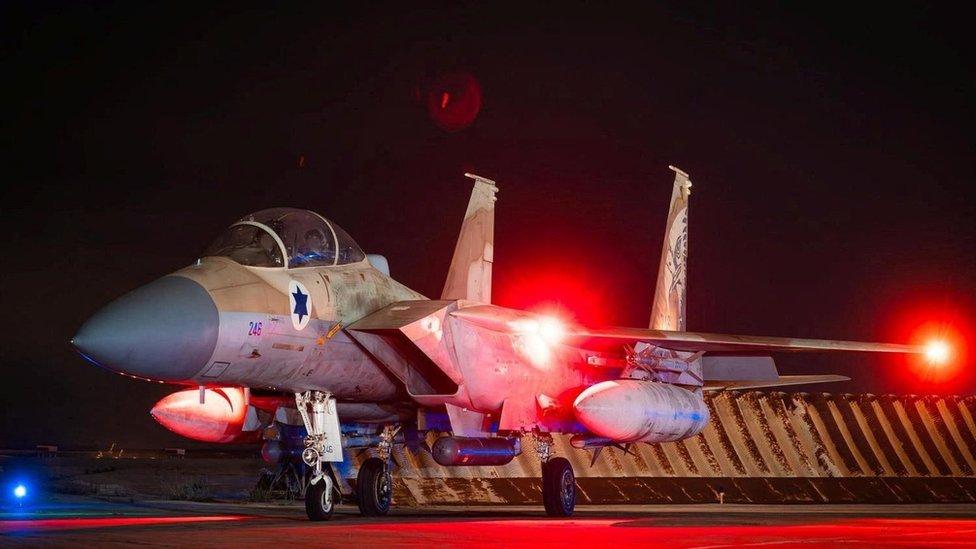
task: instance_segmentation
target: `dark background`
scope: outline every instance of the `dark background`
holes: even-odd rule
[[[92,367],[72,352],[67,340],[87,317],[118,295],[192,262],[223,227],[250,211],[283,204],[316,210],[346,228],[366,250],[388,256],[394,277],[429,296],[438,296],[471,186],[461,173],[471,170],[499,181],[495,266],[495,302],[523,308],[556,303],[587,324],[646,325],[672,177],[667,164],[678,165],[693,176],[688,322],[690,330],[907,342],[928,322],[962,344],[971,340],[976,300],[976,224],[974,220],[974,78],[969,17],[929,7],[905,6],[858,12],[843,4],[798,13],[774,7],[624,9],[618,6],[455,4],[405,8],[392,5],[354,11],[293,5],[287,10],[126,3],[64,6],[6,2],[2,10],[3,131],[3,342],[0,349],[0,447],[50,443],[68,446],[187,444],[155,424],[146,412],[170,388],[131,380]],[[947,370],[928,372],[898,356],[781,356],[781,372],[848,373],[854,381],[813,390],[972,394],[976,386],[969,358]],[[460,71],[474,76],[483,94],[475,122],[458,131],[445,131],[425,107],[441,76]]]

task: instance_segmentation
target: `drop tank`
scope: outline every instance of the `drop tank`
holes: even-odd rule
[[[674,385],[664,383],[629,379],[621,379],[598,383],[584,390],[576,399],[574,407],[577,418],[592,434],[619,442],[666,442],[684,439],[700,433],[708,422],[710,414],[700,390],[693,391]]]

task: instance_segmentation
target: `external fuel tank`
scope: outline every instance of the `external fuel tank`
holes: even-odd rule
[[[709,419],[709,410],[704,401],[700,390],[693,391],[674,385],[664,383],[630,379],[621,379],[598,383],[584,390],[577,398],[574,405],[577,418],[592,434],[618,442],[665,442],[679,440],[696,435],[704,429]]]

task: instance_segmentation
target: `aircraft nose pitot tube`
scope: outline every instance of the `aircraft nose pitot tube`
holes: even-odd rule
[[[577,398],[574,405],[577,418],[592,434],[618,442],[662,442],[679,440],[696,435],[703,430],[708,422],[710,414],[701,394],[671,384],[628,379],[622,379],[598,383],[584,390]]]
[[[216,347],[219,327],[219,316],[217,308],[208,292],[197,282],[181,276],[166,276],[139,288],[115,300],[93,315],[79,330],[71,342],[82,355],[99,366],[121,373],[152,380],[167,381],[184,381],[190,379],[207,365]]]

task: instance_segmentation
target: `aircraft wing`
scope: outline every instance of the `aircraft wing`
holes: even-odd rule
[[[703,391],[741,390],[813,384],[820,383],[849,381],[850,377],[832,374],[822,374],[820,375],[779,375],[775,379],[765,380],[704,380]]]
[[[628,343],[643,342],[667,349],[678,351],[720,353],[760,353],[781,352],[824,351],[905,353],[914,354],[924,353],[924,347],[911,345],[849,341],[738,335],[617,327],[600,329],[574,328],[567,334],[568,338],[583,347],[601,349]]]
[[[817,351],[923,353],[923,347],[910,345],[793,338],[748,336],[620,327],[590,328],[574,325],[566,325],[557,329],[558,345],[597,352],[584,354],[586,362],[594,367],[625,368],[627,355],[644,353],[639,343],[692,356],[662,356],[668,362],[658,374],[673,383],[705,386],[708,390],[739,389],[839,381],[848,379],[837,375],[780,376],[770,355],[778,352]],[[534,331],[541,333],[548,318],[535,313],[486,304],[475,304],[454,300],[396,302],[348,326],[347,333],[368,350],[397,377],[403,381],[409,393],[421,402],[429,395],[455,394],[464,379],[454,351],[449,350],[456,336],[442,330],[451,318],[498,333],[514,336]]]
[[[669,350],[703,355],[698,368],[689,363],[688,371],[678,374],[674,381],[703,385],[703,390],[752,389],[829,382],[845,381],[850,378],[831,374],[788,376],[780,376],[770,354],[780,352],[803,352],[807,351],[838,352],[924,353],[923,347],[910,345],[833,340],[733,335],[631,328],[589,329],[570,329],[567,335],[567,343],[602,352],[619,352],[624,347],[642,343]]]

